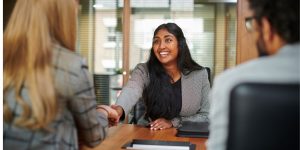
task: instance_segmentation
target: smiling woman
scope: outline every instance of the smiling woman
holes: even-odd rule
[[[165,29],[162,29],[158,31],[153,40],[153,50],[158,60],[166,67],[169,65],[174,66],[174,65],[176,66],[177,65],[178,49],[178,43],[176,37]],[[175,72],[179,75],[179,71]]]
[[[208,121],[208,111],[209,107],[208,94],[210,86],[206,70],[192,59],[185,37],[180,27],[174,23],[168,23],[166,24],[162,24],[154,30],[153,42],[148,61],[145,63],[138,64],[131,74],[131,78],[122,90],[122,92],[113,108],[117,109],[121,118],[128,114],[131,109],[138,101],[141,97],[143,99],[146,107],[146,112],[142,118],[136,122],[142,125],[150,125],[150,129],[159,130],[174,127],[176,128],[180,126],[182,121]]]
[[[237,14],[236,3],[232,1],[218,0],[209,1],[205,0],[186,0],[182,1],[174,0],[86,0],[80,0],[79,20],[78,45],[81,48],[76,51],[85,57],[89,66],[89,71],[97,75],[109,75],[109,80],[98,82],[101,83],[106,82],[108,86],[104,87],[108,89],[96,99],[102,99],[97,103],[107,103],[114,104],[117,98],[117,92],[110,87],[122,87],[127,81],[125,76],[130,76],[130,70],[133,70],[137,64],[146,62],[149,57],[149,51],[152,45],[152,34],[156,28],[162,23],[173,22],[180,26],[184,33],[193,59],[198,63],[211,69],[211,75],[212,79],[223,70],[236,65],[236,24]],[[126,75],[119,77],[119,82],[115,82],[114,70],[123,68],[124,74],[126,70]],[[124,31],[122,20],[130,20],[130,31],[126,33]],[[127,16],[122,17],[126,11],[124,11],[126,3],[130,3],[130,9],[132,10]],[[124,49],[125,45],[129,45],[129,51]],[[125,66],[129,65],[128,70]]]

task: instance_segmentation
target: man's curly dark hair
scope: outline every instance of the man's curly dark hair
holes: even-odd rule
[[[261,24],[261,18],[266,17],[270,23],[272,27],[272,30],[278,34],[284,41],[288,43],[292,43],[299,42],[299,0],[248,0],[250,5],[250,10],[251,8],[254,12],[254,18],[259,22],[257,23]]]

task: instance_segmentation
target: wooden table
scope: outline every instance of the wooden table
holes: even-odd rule
[[[108,136],[107,137],[101,144],[94,148],[82,147],[80,148],[83,150],[121,150],[123,145],[135,139],[159,140],[168,141],[177,141],[190,142],[194,144],[196,144],[196,150],[206,150],[205,143],[207,139],[208,138],[191,138],[177,137],[175,136],[176,132],[177,132],[175,128],[154,131],[144,127],[130,124],[120,124],[120,125],[113,127],[109,128]]]

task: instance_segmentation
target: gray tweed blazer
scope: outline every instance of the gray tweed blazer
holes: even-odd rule
[[[180,117],[177,117],[171,120],[174,127],[179,127],[182,121],[200,121],[198,122],[208,121],[208,113],[210,105],[209,101],[208,96],[210,89],[210,84],[208,80],[208,75],[206,69],[194,71],[187,75],[186,76],[182,74],[181,80],[182,92],[182,108],[180,113]],[[125,112],[125,115],[127,115],[142,96],[142,92],[149,82],[149,75],[147,67],[145,63],[141,63],[136,66],[131,75],[131,77],[128,82],[123,88],[121,93],[116,103],[118,105],[122,106]]]
[[[41,130],[30,130],[16,126],[8,122],[4,122],[3,149],[12,150],[67,150],[78,150],[78,134],[87,146],[94,146],[100,143],[105,138],[108,126],[108,121],[105,115],[96,111],[96,99],[94,91],[94,86],[91,74],[87,71],[87,66],[83,58],[76,54],[60,46],[56,46],[53,52],[53,64],[55,87],[57,89],[60,113],[59,113],[54,121],[49,125],[50,131]],[[13,89],[4,96],[4,100],[12,110],[14,116],[18,116],[22,112],[22,108],[16,101],[15,94]],[[25,101],[30,104],[28,93],[28,89],[25,84],[21,94]]]

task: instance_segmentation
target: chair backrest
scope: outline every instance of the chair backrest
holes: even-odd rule
[[[272,84],[250,83],[243,83],[236,86],[231,92],[230,98],[229,123],[229,129],[227,145],[227,150],[286,150],[284,149],[293,150],[299,150],[299,84]]]
[[[142,117],[143,117],[146,109],[144,102],[142,98],[141,97],[135,106],[134,105],[132,112],[131,110],[132,115],[132,119],[128,122],[131,124],[137,124],[138,120]],[[206,70],[208,74],[208,79],[211,84],[211,72],[209,67],[205,67]]]
[[[205,67],[206,70],[208,75],[208,79],[210,84],[210,86],[212,86],[211,81],[211,71],[209,67]]]

